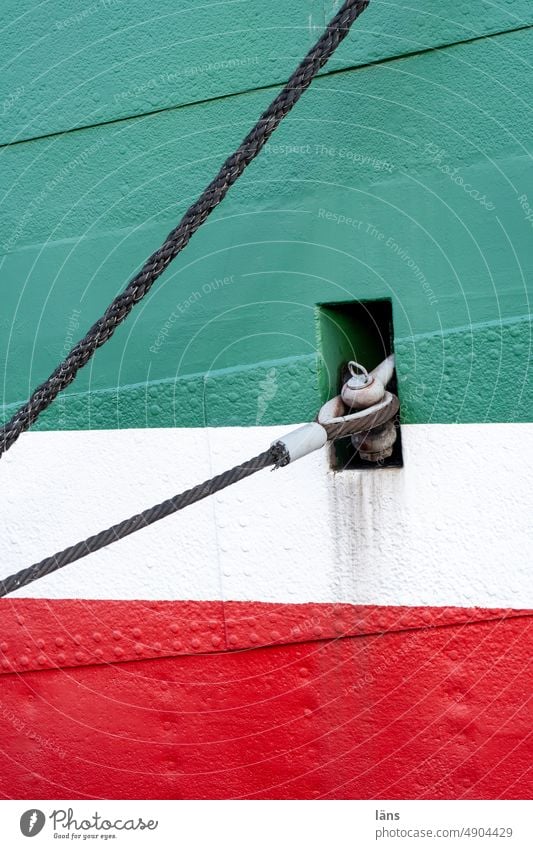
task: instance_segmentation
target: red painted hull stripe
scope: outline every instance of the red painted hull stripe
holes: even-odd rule
[[[397,632],[512,618],[531,615],[531,610],[481,608],[373,606],[321,603],[291,604],[272,604],[260,602],[186,601],[130,601],[15,599],[0,599],[0,672],[7,673],[122,662],[133,660],[219,652]]]
[[[514,617],[413,630],[239,651],[103,664],[4,676],[0,698],[0,793],[16,799],[139,799],[268,798],[461,799],[529,798],[533,790],[531,764],[531,619]]]

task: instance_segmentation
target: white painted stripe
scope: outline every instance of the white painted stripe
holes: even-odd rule
[[[264,471],[224,492],[20,591],[19,595],[55,598],[243,600],[281,602],[342,602],[383,605],[438,605],[533,608],[531,547],[533,424],[430,425],[403,426],[405,469],[331,473],[325,449],[277,472]],[[181,429],[31,433],[24,436],[2,461],[0,484],[3,526],[0,542],[1,571],[6,575],[173,494],[259,452],[290,428],[255,428]]]

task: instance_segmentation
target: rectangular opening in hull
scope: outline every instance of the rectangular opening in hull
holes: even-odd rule
[[[321,397],[324,402],[338,394],[348,376],[347,363],[352,360],[362,364],[370,371],[394,351],[394,337],[392,303],[390,299],[364,301],[349,301],[317,304],[317,329],[320,360],[319,369],[319,384]],[[362,459],[349,437],[337,440],[331,445],[330,460],[332,468],[339,471],[349,469],[380,469],[386,467],[399,467],[403,465],[400,424],[396,420],[396,439],[391,456],[377,463]],[[391,392],[398,394],[396,372],[388,386]]]

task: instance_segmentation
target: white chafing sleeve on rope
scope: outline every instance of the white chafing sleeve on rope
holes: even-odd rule
[[[304,425],[284,435],[282,439],[276,441],[273,445],[279,445],[286,450],[287,460],[282,465],[292,462],[323,447],[328,440],[328,435],[324,427],[316,422],[312,422]]]

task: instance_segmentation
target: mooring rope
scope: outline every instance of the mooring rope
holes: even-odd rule
[[[315,421],[302,425],[279,438],[265,451],[253,458],[190,489],[69,547],[30,566],[0,581],[0,597],[5,596],[78,560],[134,533],[246,478],[257,472],[272,466],[276,468],[282,467],[324,447],[327,442],[348,435],[360,434],[369,435],[378,427],[394,418],[399,408],[398,398],[383,389],[383,398],[367,408],[351,413],[330,417],[331,412],[343,405],[339,396],[323,405]]]
[[[29,399],[0,430],[0,456],[11,447],[21,434],[29,428],[56,398],[58,394],[72,383],[80,369],[87,364],[97,349],[110,339],[116,329],[127,317],[135,305],[147,295],[154,283],[185,246],[263,147],[283,119],[291,110],[348,33],[352,25],[369,4],[369,0],[347,0],[331,21],[318,41],[305,57],[282,90],[266,110],[235,152],[225,161],[217,175],[185,213],[177,227],[171,231],[160,248],[152,254],[121,294],[116,297],[101,317],[75,346],[45,382],[34,391]]]
[[[215,477],[117,524],[36,563],[0,581],[0,597],[3,597],[70,564],[170,515],[266,468],[284,463],[285,449],[278,443],[259,455]]]

